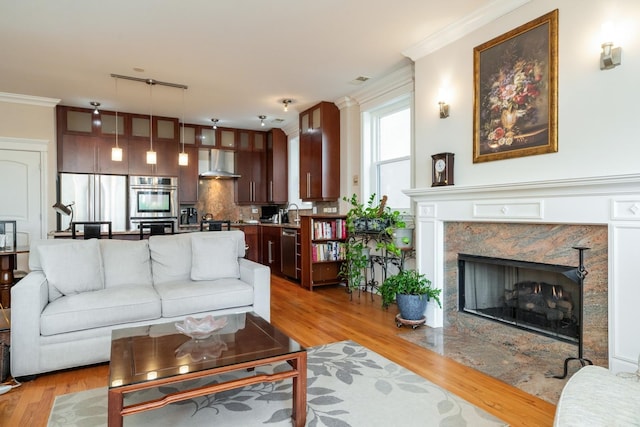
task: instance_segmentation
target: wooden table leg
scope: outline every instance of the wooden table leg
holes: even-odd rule
[[[307,353],[302,351],[292,362],[293,368],[297,370],[298,374],[296,377],[293,377],[293,398],[292,419],[293,417],[295,427],[304,427],[306,422],[307,406]]]
[[[123,417],[121,413],[123,408],[123,394],[115,391],[109,390],[108,393],[108,427],[123,427]]]

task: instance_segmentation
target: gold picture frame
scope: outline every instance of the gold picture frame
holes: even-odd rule
[[[558,58],[558,11],[557,9],[474,48],[474,123],[473,162],[475,163],[548,153],[558,152],[557,129]]]

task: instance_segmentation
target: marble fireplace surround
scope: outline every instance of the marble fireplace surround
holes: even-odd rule
[[[577,252],[570,246],[583,245],[594,248],[585,254],[585,263],[589,272],[585,282],[585,355],[590,350],[589,358],[615,372],[636,370],[640,346],[635,325],[640,321],[640,288],[637,284],[640,237],[640,175],[630,175],[493,185],[457,186],[404,190],[416,204],[416,266],[444,291],[443,310],[430,305],[426,314],[428,326],[442,327],[445,322],[457,322],[472,327],[467,318],[475,316],[457,312],[457,252],[469,253],[472,248],[481,255],[520,259],[524,256],[534,261],[577,266]],[[480,319],[489,323],[492,331],[497,323]]]

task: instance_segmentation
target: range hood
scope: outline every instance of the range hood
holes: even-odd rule
[[[199,158],[200,170],[199,174],[200,178],[223,179],[229,179],[240,178],[240,175],[235,173],[235,151],[215,149],[208,150],[208,159]]]

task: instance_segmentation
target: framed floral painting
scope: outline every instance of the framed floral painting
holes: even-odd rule
[[[547,14],[474,48],[474,130],[473,159],[474,163],[554,152],[558,152],[557,133],[557,94],[558,64],[557,55],[558,33],[558,9]]]

